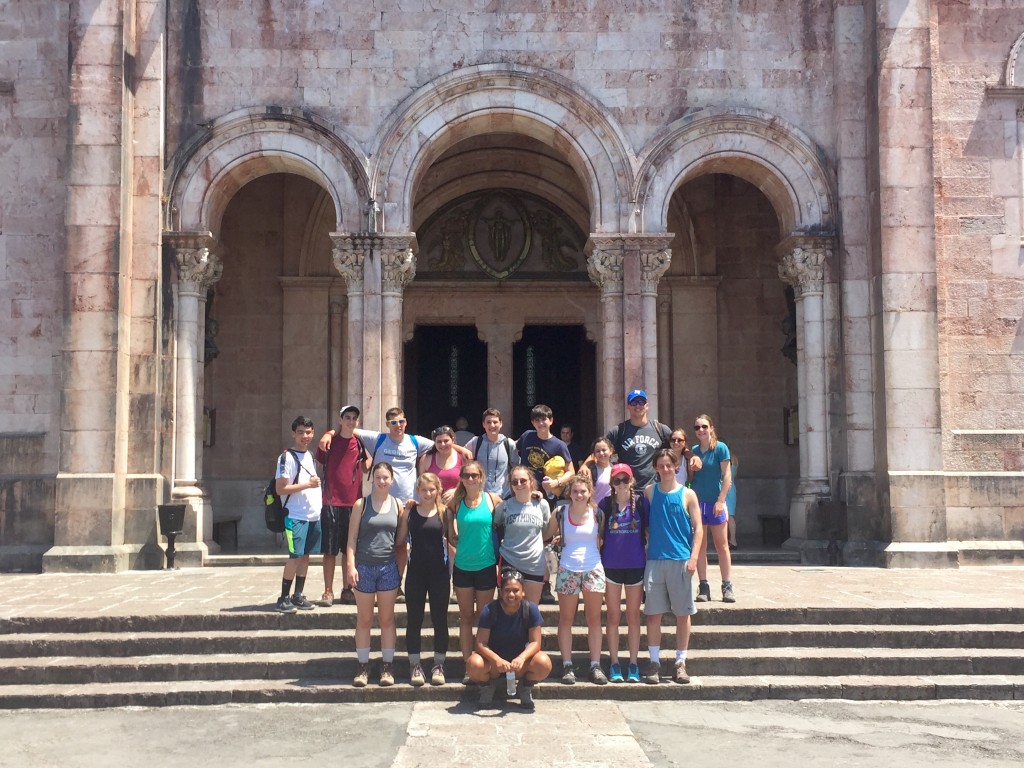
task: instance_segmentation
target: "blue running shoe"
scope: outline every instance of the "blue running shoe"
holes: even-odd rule
[[[609,678],[610,682],[615,683],[620,683],[624,681],[621,666],[617,662],[610,665]]]
[[[627,681],[631,683],[638,683],[641,681],[640,672],[638,665],[634,663],[630,663],[628,666]]]

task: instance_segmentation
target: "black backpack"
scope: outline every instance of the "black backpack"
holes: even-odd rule
[[[267,529],[274,533],[283,533],[285,529],[285,519],[287,515],[286,506],[288,495],[283,499],[276,493],[276,475],[268,484],[264,492],[265,510],[265,521]],[[294,450],[288,449],[295,459],[297,464],[300,464],[298,455]],[[293,486],[296,483],[301,469],[301,464],[297,469],[295,477],[292,482]]]

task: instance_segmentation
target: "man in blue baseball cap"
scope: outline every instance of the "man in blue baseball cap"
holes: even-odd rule
[[[608,431],[606,437],[611,443],[620,463],[627,464],[633,472],[638,489],[644,488],[656,479],[653,464],[654,453],[661,448],[668,448],[671,432],[669,427],[649,418],[649,406],[646,392],[642,389],[632,389],[627,393],[626,398],[630,418]],[[695,459],[688,446],[685,451],[685,459],[695,471],[700,468],[699,459]]]

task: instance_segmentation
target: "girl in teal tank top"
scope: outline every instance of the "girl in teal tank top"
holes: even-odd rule
[[[455,546],[453,581],[459,607],[460,629],[460,647],[464,660],[473,652],[474,630],[482,608],[494,599],[496,586],[496,558],[493,535],[493,510],[500,501],[496,495],[484,491],[484,474],[482,466],[477,461],[463,462],[459,482],[449,507],[451,513],[447,516],[449,545]]]

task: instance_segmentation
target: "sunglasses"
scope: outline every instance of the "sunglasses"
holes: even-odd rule
[[[388,421],[388,425],[393,426],[405,425],[408,421],[405,419],[393,419]]]
[[[677,437],[673,437],[670,441],[672,443],[684,443],[686,439]]]
[[[628,485],[630,482],[630,478],[622,476],[624,477],[616,477],[611,480],[611,485]]]
[[[704,430],[708,430],[710,429],[710,425],[696,425],[695,424],[694,429],[698,431]]]
[[[529,484],[529,479],[525,478],[515,478],[510,481],[511,485],[514,487],[524,486]]]
[[[461,473],[459,477],[463,479],[474,480],[479,480],[483,476],[479,473]]]

